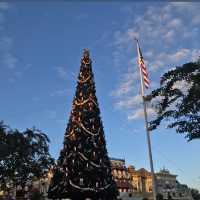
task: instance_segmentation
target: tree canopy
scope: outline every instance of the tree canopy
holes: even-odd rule
[[[147,98],[150,99],[155,109],[157,114],[156,118],[150,122],[150,130],[156,129],[160,124],[164,120],[168,121],[168,128],[175,128],[178,133],[183,133],[188,140],[189,141],[195,139],[200,138],[200,61],[196,62],[190,62],[171,70],[167,72],[162,75],[160,83],[160,87],[153,91]]]
[[[52,165],[54,161],[49,153],[49,146],[48,148],[49,139],[46,134],[35,128],[27,129],[25,131],[13,130],[6,125],[2,122],[0,122],[0,185],[2,186],[10,181],[23,185],[26,181],[31,179],[31,177],[35,177],[39,178],[43,176],[47,172],[48,168]]]
[[[200,194],[198,190],[196,189],[191,189],[191,194],[194,200],[200,200]]]

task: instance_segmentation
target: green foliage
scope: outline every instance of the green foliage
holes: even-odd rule
[[[194,200],[200,200],[200,194],[198,190],[196,189],[191,189],[191,194]]]
[[[6,129],[8,129],[8,127],[2,122],[4,121],[0,121],[0,160],[4,157],[8,155],[9,150],[8,148],[8,144],[6,142]]]
[[[0,159],[0,184],[3,186],[6,182],[11,181],[15,184],[16,183],[25,184],[26,181],[34,176],[38,178],[42,177],[53,163],[53,159],[51,157],[49,153],[49,149],[48,144],[50,142],[47,136],[39,130],[34,128],[30,129],[26,129],[25,131],[21,132],[17,129],[13,130],[11,129],[2,122],[0,124],[0,140],[1,144]]]
[[[150,130],[157,128],[163,120],[168,120],[168,128],[175,128],[178,133],[184,133],[189,141],[193,139],[200,138],[200,62],[196,62],[194,63],[188,63],[178,67],[165,73],[161,78],[160,84],[160,88],[153,91],[147,98],[151,100],[155,109],[157,113],[156,119],[150,122]]]

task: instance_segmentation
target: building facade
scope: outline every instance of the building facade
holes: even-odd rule
[[[125,196],[134,199],[141,199],[145,198],[149,199],[153,199],[152,188],[152,179],[151,172],[143,168],[136,170],[134,166],[130,165],[131,166],[126,167],[124,159],[121,159],[111,158],[112,172],[114,178],[117,184],[118,189],[121,197]],[[155,173],[157,189],[157,193],[161,194],[162,195],[164,199],[185,200],[193,200],[191,195],[190,190],[186,185],[180,184],[177,180],[177,175],[171,174],[168,169],[163,168],[157,173]],[[126,193],[127,195],[124,194]]]
[[[159,171],[161,172],[156,173],[156,174],[157,192],[163,195],[164,199],[168,199],[170,197],[175,200],[180,200],[178,199],[185,200],[192,200],[192,196],[191,195],[190,190],[186,185],[180,184],[177,180],[177,175],[172,174],[166,169],[164,168]]]
[[[131,182],[133,188],[133,192],[146,193],[151,193],[152,191],[152,180],[151,173],[146,170],[147,169],[142,168],[136,171],[134,166],[129,166],[128,169],[128,173],[130,174]]]
[[[124,159],[110,158],[111,162],[112,170],[112,174],[117,185],[120,196],[119,198],[123,200],[141,200],[145,198],[149,199],[149,200],[153,199],[152,190],[152,178],[151,173],[147,170],[143,168],[136,170],[134,166],[130,165],[131,166],[126,167]],[[169,170],[164,168],[155,174],[157,186],[157,192],[163,196],[163,199],[184,200],[193,200],[191,195],[190,190],[186,185],[180,184],[177,180],[177,175],[171,174]],[[38,190],[42,194],[45,199],[48,199],[47,196],[48,189],[52,175],[52,169],[49,169],[47,175],[40,179],[32,182],[32,189]],[[0,197],[4,194],[0,192]]]
[[[121,159],[110,158],[112,167],[112,174],[117,185],[118,189],[120,193],[124,192],[125,193],[132,193],[133,190],[132,187],[130,176],[127,169],[125,165],[125,160]]]

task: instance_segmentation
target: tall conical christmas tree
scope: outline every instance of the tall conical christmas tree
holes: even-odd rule
[[[78,77],[78,81],[75,96],[73,100],[72,110],[65,134],[64,141],[64,147],[60,154],[57,165],[53,172],[53,177],[50,184],[48,195],[49,198],[54,199],[68,198],[74,200],[84,200],[87,198],[94,200],[112,200],[116,199],[118,193],[117,188],[112,176],[110,161],[107,154],[104,132],[97,100],[95,93],[95,86],[90,57],[89,56],[89,49],[85,49],[81,61],[80,72]]]

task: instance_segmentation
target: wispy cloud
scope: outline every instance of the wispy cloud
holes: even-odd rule
[[[140,109],[138,109],[134,111],[133,112],[128,114],[128,120],[134,120],[144,118],[144,111],[141,107]],[[152,117],[155,113],[155,112],[152,108],[148,108],[147,111],[149,117]]]
[[[168,3],[151,6],[142,5],[144,11],[140,14],[134,14],[133,9],[129,9],[129,17],[127,21],[131,22],[126,25],[126,27],[115,31],[113,37],[114,39],[113,44],[114,48],[113,55],[113,63],[119,70],[121,76],[118,84],[115,90],[112,91],[112,95],[115,107],[122,110],[122,112],[126,112],[129,120],[133,120],[141,118],[143,115],[143,110],[141,110],[141,99],[139,98],[139,80],[138,69],[132,66],[137,65],[137,56],[136,47],[133,46],[135,37],[139,38],[141,43],[142,49],[146,49],[143,53],[148,70],[151,82],[156,83],[151,85],[152,88],[158,85],[155,81],[159,82],[159,78],[162,73],[171,67],[180,65],[186,62],[197,60],[200,54],[200,50],[196,43],[200,33],[200,29],[198,25],[200,22],[200,15],[199,13],[200,5],[185,2],[183,3]],[[153,110],[150,106],[148,110],[149,114],[153,114]],[[138,89],[135,89],[137,85]]]
[[[185,8],[185,4],[175,4],[169,3],[162,6],[150,6],[146,8],[145,12],[140,15],[135,16],[131,16],[133,19],[132,23],[127,27],[125,31],[117,30],[114,34],[114,44],[116,48],[113,55],[115,61],[122,53],[126,53],[131,50],[134,43],[134,37],[140,38],[141,41],[145,43],[145,49],[149,49],[149,47],[155,47],[155,43],[158,50],[162,49],[162,52],[168,48],[168,52],[173,45],[173,41],[175,44],[180,41],[185,42],[185,35],[191,37],[186,40],[194,39],[192,34],[195,34],[193,29],[197,31],[197,27],[194,26],[189,22],[192,21],[198,22],[200,18],[199,10],[198,6],[193,5]],[[186,9],[193,11],[188,13],[189,18],[185,19],[184,13]],[[156,50],[153,55],[157,54]],[[184,24],[187,23],[187,26]],[[172,45],[171,47],[168,45]]]
[[[68,93],[72,90],[66,89],[61,90],[63,89],[61,89],[59,90],[54,91],[51,93],[50,94],[51,97],[60,96],[60,97],[65,96],[68,94],[70,94]]]
[[[116,104],[116,107],[124,109],[128,109],[131,108],[131,109],[136,107],[142,103],[142,100],[141,95],[135,95],[137,96],[128,97],[124,99],[119,100]]]
[[[155,60],[156,61],[151,60],[153,61],[149,62],[149,71],[157,71],[158,69],[162,69],[163,67],[174,66],[182,64],[185,62],[192,61],[196,61],[200,55],[200,49],[193,49],[185,48],[181,48],[174,52],[169,52],[171,53],[164,52],[158,53],[158,54],[154,56]]]
[[[75,19],[79,21],[85,20],[89,17],[87,13],[82,13],[80,14],[75,16]]]
[[[194,16],[192,20],[192,23],[195,25],[199,25],[200,23],[200,14],[195,16]]]
[[[10,4],[6,2],[0,2],[0,10],[8,10],[6,9],[10,8]]]
[[[188,88],[189,90],[191,86],[192,85],[184,80],[180,81],[176,81],[173,86],[173,88],[179,89],[181,91],[186,95],[188,92]]]
[[[45,117],[46,115],[48,119],[56,119],[57,116],[57,112],[54,110],[46,110],[45,113]]]
[[[17,70],[18,59],[14,53],[13,51],[14,43],[13,38],[9,35],[6,32],[6,28],[5,23],[6,25],[7,11],[10,10],[12,8],[10,4],[6,2],[0,2],[0,63],[2,67],[8,70],[9,76],[7,79],[10,83],[14,83],[20,76],[21,78],[22,73],[18,68]]]
[[[15,69],[16,67],[16,65],[18,61],[16,57],[12,52],[13,42],[11,37],[5,36],[3,36],[1,37],[0,42],[0,48],[1,56],[0,54],[1,60],[1,62],[3,66],[9,69]],[[0,34],[2,35],[2,33]]]
[[[128,72],[123,74],[121,78],[119,86],[114,90],[112,91],[111,95],[115,97],[120,97],[124,95],[129,94],[133,88],[132,87],[136,79],[137,80],[139,77],[139,75],[137,71],[133,71],[132,67],[131,69],[130,67]]]
[[[61,66],[57,66],[59,67],[55,67],[55,69],[59,78],[63,80],[67,80],[68,76],[68,73],[65,67]]]
[[[17,58],[10,52],[6,52],[8,53],[5,53],[3,57],[3,61],[5,65],[8,69],[15,69],[17,61]]]

